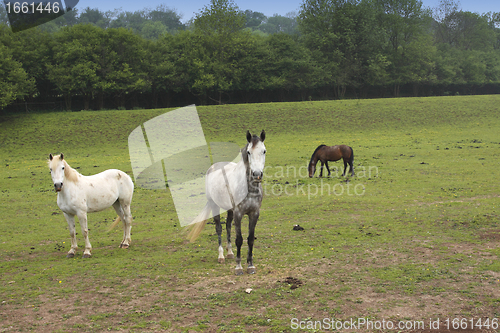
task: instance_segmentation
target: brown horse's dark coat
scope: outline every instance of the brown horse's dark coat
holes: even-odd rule
[[[316,149],[312,155],[308,168],[309,172],[309,177],[312,178],[315,172],[315,168],[318,161],[321,161],[320,177],[322,177],[323,165],[326,165],[329,177],[331,173],[328,165],[328,161],[336,161],[342,158],[344,162],[344,170],[343,175],[344,177],[347,170],[347,164],[349,164],[351,171],[352,176],[354,176],[353,163],[354,156],[352,148],[346,145],[337,145],[333,146],[320,145]]]

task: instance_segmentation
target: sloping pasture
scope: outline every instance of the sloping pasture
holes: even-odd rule
[[[197,107],[207,142],[234,142],[243,147],[247,128],[255,134],[266,129],[267,166],[263,184],[265,196],[257,228],[254,252],[255,275],[234,276],[234,261],[217,264],[217,243],[214,226],[209,224],[195,243],[188,243],[177,219],[170,192],[136,188],[133,203],[132,246],[126,250],[118,248],[122,235],[121,228],[106,232],[115,217],[113,209],[88,215],[93,258],[81,259],[83,243],[79,234],[79,251],[73,260],[65,257],[70,245],[68,227],[57,205],[46,160],[48,155],[63,152],[68,163],[86,176],[114,167],[132,174],[126,139],[132,130],[151,118],[171,110],[145,110],[27,114],[0,117],[0,331],[41,331],[76,332],[125,331],[293,332],[300,323],[300,330],[320,331],[328,329],[317,324],[358,319],[411,323],[423,321],[426,331],[438,318],[444,329],[445,320],[465,319],[468,325],[489,319],[489,326],[475,326],[477,331],[494,332],[493,320],[500,317],[500,96],[465,96],[457,97],[335,101],[208,106]],[[354,149],[355,178],[341,177],[342,163],[329,163],[340,170],[329,178],[308,178],[305,169],[314,149],[320,144],[348,144]],[[349,331],[371,331],[364,326]],[[293,231],[297,223],[306,230]]]

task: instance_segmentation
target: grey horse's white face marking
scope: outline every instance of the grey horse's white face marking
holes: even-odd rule
[[[252,147],[247,151],[250,170],[251,170],[251,175],[254,181],[262,181],[263,172],[265,164],[265,158],[266,150],[265,145],[260,140],[256,145]]]
[[[253,181],[260,182],[262,181],[263,173],[265,165],[265,160],[266,148],[264,144],[265,137],[265,133],[266,132],[262,131],[260,138],[254,136],[252,137],[248,131],[247,136],[248,143],[247,150],[247,156],[250,169],[250,176]]]

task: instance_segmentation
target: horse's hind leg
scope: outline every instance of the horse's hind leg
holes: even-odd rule
[[[73,258],[76,252],[77,248],[76,232],[75,221],[75,216],[64,213],[63,213],[65,217],[68,224],[70,233],[71,241],[71,248],[67,254],[67,258]]]
[[[124,201],[117,200],[113,205],[113,207],[123,223],[124,234],[123,239],[120,245],[120,248],[128,248],[131,243],[131,233],[132,217],[130,209],[130,204],[125,203]]]
[[[231,210],[230,209],[227,213],[226,227],[227,237],[227,253],[226,258],[231,259],[235,258],[234,257],[234,254],[232,250],[231,241],[231,226],[233,219],[233,211]]]
[[[216,232],[218,237],[218,262],[220,263],[224,263],[225,259],[223,254],[222,239],[222,226],[220,220],[220,208],[214,204],[212,206],[212,214],[214,219]]]
[[[343,159],[344,165],[344,170],[342,176],[344,177],[346,173],[347,169],[347,167],[348,163],[346,159],[345,158]]]

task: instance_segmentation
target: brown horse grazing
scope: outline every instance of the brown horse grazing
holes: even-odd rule
[[[342,175],[344,177],[347,170],[347,164],[349,164],[351,170],[352,176],[354,176],[353,163],[354,156],[352,148],[346,145],[327,146],[323,144],[318,146],[312,155],[308,168],[309,173],[309,177],[312,178],[315,172],[316,165],[319,159],[321,166],[320,173],[319,177],[322,177],[323,165],[326,165],[328,172],[329,177],[331,173],[328,165],[328,161],[336,161],[342,158],[344,162],[344,171]]]

